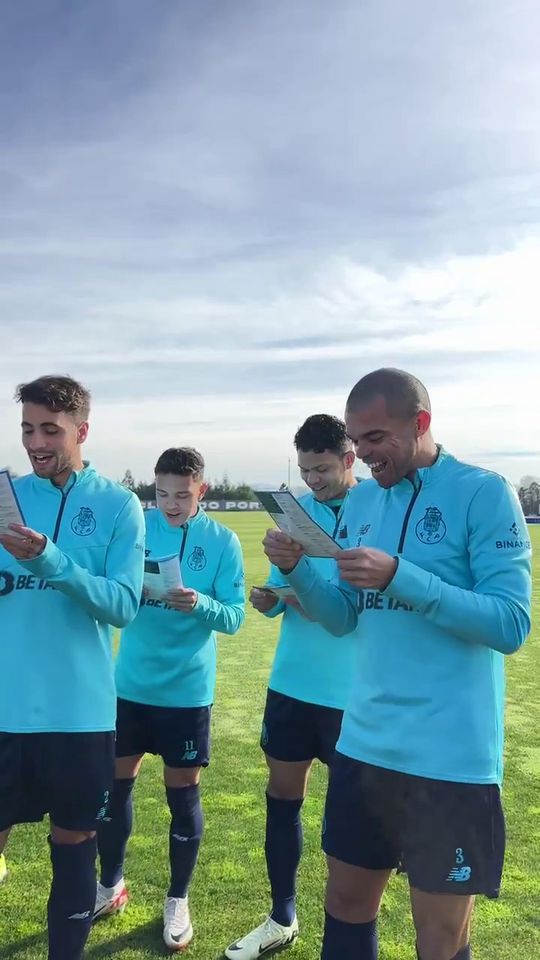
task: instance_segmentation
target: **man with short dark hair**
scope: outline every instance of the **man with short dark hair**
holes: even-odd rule
[[[296,912],[296,876],[302,852],[301,811],[313,762],[316,758],[327,765],[331,762],[341,725],[343,711],[349,691],[355,645],[352,635],[336,644],[326,631],[306,617],[300,604],[293,600],[282,602],[270,590],[285,584],[287,579],[273,566],[265,590],[253,588],[250,599],[255,609],[269,617],[282,616],[279,639],[268,688],[261,741],[269,771],[266,799],[266,859],[272,897],[272,908],[267,920],[226,948],[225,955],[236,960],[254,960],[278,947],[292,944],[299,933]],[[311,491],[300,498],[300,503],[313,519],[332,536],[337,535],[347,496],[356,483],[353,473],[354,453],[343,422],[334,416],[320,414],[309,417],[294,436],[301,476]],[[321,576],[331,575],[335,565],[330,559],[313,561]],[[329,643],[334,645],[330,656]]]
[[[188,888],[195,866],[204,829],[199,785],[202,768],[208,766],[210,755],[210,719],[216,679],[216,632],[235,635],[244,620],[244,575],[240,541],[232,531],[206,515],[200,504],[206,490],[203,456],[192,448],[170,448],[160,455],[155,468],[157,509],[146,511],[146,562],[150,567],[167,557],[178,556],[183,585],[168,592],[163,599],[146,597],[134,622],[122,634],[116,672],[118,703],[115,782],[109,812],[98,834],[101,871],[94,912],[94,919],[123,910],[128,898],[123,876],[124,857],[132,825],[132,791],[145,753],[158,754],[163,760],[167,801],[171,814],[169,840],[171,879],[164,905],[163,938],[170,950],[183,950],[194,936],[188,905]]]
[[[124,627],[137,613],[142,586],[144,554],[144,526],[141,505],[133,494],[101,476],[82,458],[81,449],[88,435],[89,391],[68,376],[47,376],[20,386],[15,397],[22,405],[22,439],[34,472],[13,482],[27,526],[15,525],[0,537],[0,614],[2,621],[2,695],[0,699],[0,854],[13,824],[40,820],[49,812],[51,823],[52,886],[48,906],[49,960],[80,960],[90,928],[95,896],[96,827],[105,812],[113,780],[116,703],[109,624]]]
[[[381,898],[393,868],[400,867],[408,873],[419,960],[470,960],[469,928],[475,894],[498,897],[503,864],[505,837],[501,798],[504,692],[504,656],[519,649],[530,629],[530,543],[523,514],[512,485],[495,473],[460,462],[433,441],[428,391],[415,377],[401,370],[381,369],[365,377],[351,390],[346,410],[347,433],[373,477],[351,492],[343,518],[347,547],[338,558],[339,585],[323,580],[295,543],[278,531],[268,531],[264,545],[270,560],[285,571],[304,609],[334,635],[342,636],[357,628],[358,661],[329,783],[323,841],[329,867],[322,960],[374,960],[378,956],[376,922]]]

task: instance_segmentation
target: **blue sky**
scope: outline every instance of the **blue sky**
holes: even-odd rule
[[[390,0],[249,0],[152,0],[95,0],[85,3],[30,0],[4,6],[0,53],[2,141],[0,156],[0,428],[3,440],[0,461],[22,470],[17,409],[11,399],[16,382],[47,372],[68,372],[92,388],[94,403],[88,454],[101,471],[120,478],[128,466],[137,477],[149,477],[161,448],[190,442],[204,451],[210,475],[269,482],[285,480],[294,429],[312,412],[342,413],[347,391],[362,374],[381,365],[403,366],[422,378],[432,394],[436,437],[454,452],[512,476],[540,473],[537,372],[540,353],[537,319],[540,288],[540,65],[537,54],[540,8],[534,0],[460,0],[436,6],[429,0],[398,4]]]

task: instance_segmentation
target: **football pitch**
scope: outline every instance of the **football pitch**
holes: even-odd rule
[[[213,719],[213,761],[202,777],[206,830],[197,871],[189,894],[195,937],[186,955],[194,960],[217,960],[228,943],[264,919],[270,902],[263,853],[265,767],[258,740],[266,684],[279,625],[248,609],[245,625],[236,637],[219,637],[219,675]],[[478,903],[473,943],[474,960],[538,960],[540,951],[540,526],[530,528],[535,549],[534,620],[532,634],[523,650],[508,660],[508,691],[505,798],[508,826],[508,852],[502,897],[496,902],[482,901]],[[124,914],[100,922],[94,927],[85,954],[89,959],[116,957],[120,960],[146,960],[163,955],[161,913],[168,882],[167,862],[168,818],[158,760],[147,758],[135,792],[135,827],[127,856],[126,877],[131,899]],[[45,824],[19,827],[14,830],[7,849],[9,878],[0,888],[0,959],[5,960],[43,960],[47,952],[43,930],[50,875]],[[300,939],[290,952],[291,960],[316,960],[319,956],[325,867],[319,844],[321,812],[326,780],[325,769],[317,764],[313,770],[309,795],[304,806],[305,850],[300,872],[298,907]],[[408,914],[407,886],[403,878],[393,878],[385,897],[380,920],[381,960],[414,960],[413,933]],[[260,543],[267,522],[263,516],[238,514],[215,515],[238,532],[245,551],[247,591],[252,584],[264,582],[267,566]]]

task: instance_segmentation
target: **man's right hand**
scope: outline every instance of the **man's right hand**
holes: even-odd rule
[[[264,590],[253,586],[250,592],[249,599],[254,609],[263,614],[268,613],[278,602],[278,597],[269,590]]]
[[[296,566],[304,551],[302,546],[287,535],[281,531],[274,529],[267,530],[263,543],[263,547],[266,555],[272,564],[286,573],[290,572]]]

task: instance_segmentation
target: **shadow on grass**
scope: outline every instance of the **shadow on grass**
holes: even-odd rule
[[[33,934],[33,935],[18,939],[16,942],[9,943],[5,943],[0,946],[0,956],[1,960],[8,960],[20,958],[22,959],[25,955],[26,950],[33,948],[38,948],[43,942],[43,934]]]
[[[87,945],[84,956],[90,960],[107,960],[122,950],[130,948],[132,949],[147,950],[157,953],[161,950],[164,954],[171,955],[162,940],[162,919],[157,917],[127,932],[113,935],[107,940],[93,945],[90,939]]]

